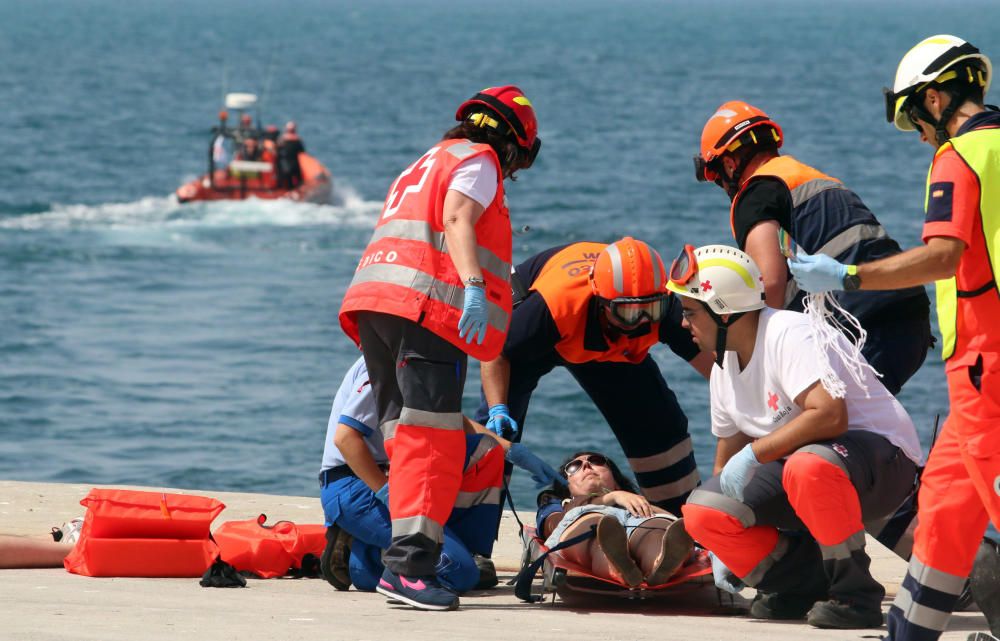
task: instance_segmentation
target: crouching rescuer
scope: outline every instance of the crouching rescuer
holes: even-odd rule
[[[718,437],[714,477],[693,492],[682,510],[689,533],[714,554],[715,570],[759,590],[749,612],[758,619],[806,619],[817,628],[851,628],[881,627],[884,587],[869,574],[870,559],[865,550],[865,526],[891,515],[913,489],[921,451],[915,428],[905,410],[874,375],[862,356],[854,363],[840,355],[854,353],[843,336],[836,332],[831,347],[816,339],[806,314],[766,308],[760,272],[749,255],[728,246],[711,245],[696,249],[688,244],[672,263],[668,288],[683,297],[684,324],[702,351],[717,353],[710,380],[712,433]],[[830,373],[843,385],[829,385]]]

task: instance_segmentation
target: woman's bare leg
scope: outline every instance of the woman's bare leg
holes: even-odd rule
[[[4,535],[0,535],[0,568],[4,569],[25,568],[46,568],[63,567],[63,559],[73,548],[71,544],[58,543],[46,538],[38,538]]]
[[[633,586],[640,585],[643,575],[630,556],[627,538],[623,526],[612,516],[590,513],[582,516],[566,529],[559,539],[563,541],[597,527],[597,536],[584,542],[571,546],[560,551],[564,558],[589,569],[594,576],[620,581]]]
[[[647,520],[634,530],[629,540],[629,549],[650,585],[658,585],[666,582],[692,553],[693,541],[683,528],[683,519],[675,520],[664,518],[653,518]]]

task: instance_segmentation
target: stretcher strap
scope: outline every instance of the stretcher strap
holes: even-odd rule
[[[523,601],[531,603],[541,601],[545,595],[531,594],[531,587],[535,576],[547,557],[552,553],[596,537],[596,526],[592,526],[588,531],[560,542],[543,553],[536,559],[522,568],[517,577],[514,590],[515,596]]]

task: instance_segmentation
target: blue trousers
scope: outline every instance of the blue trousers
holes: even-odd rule
[[[352,582],[358,590],[373,592],[384,570],[380,554],[391,544],[391,523],[389,510],[363,481],[355,477],[347,477],[338,480],[321,489],[321,499],[328,525],[334,523],[353,536],[349,568]],[[465,592],[475,587],[479,579],[479,571],[472,554],[491,556],[500,504],[478,504],[468,508],[454,508],[444,528],[444,539],[440,559],[436,568],[437,578],[447,587],[457,592]],[[467,455],[475,450],[481,435],[467,436]]]

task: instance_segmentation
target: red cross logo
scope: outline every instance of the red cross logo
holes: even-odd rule
[[[767,405],[774,411],[778,411],[778,397],[775,393],[768,392],[768,396]]]
[[[700,285],[703,291],[710,291],[712,288],[711,282],[707,280],[701,282]]]
[[[414,163],[401,174],[393,185],[389,196],[386,201],[382,218],[386,219],[394,215],[401,205],[404,198],[409,194],[419,192],[422,188],[431,168],[435,161],[433,157],[439,148],[435,147]]]

